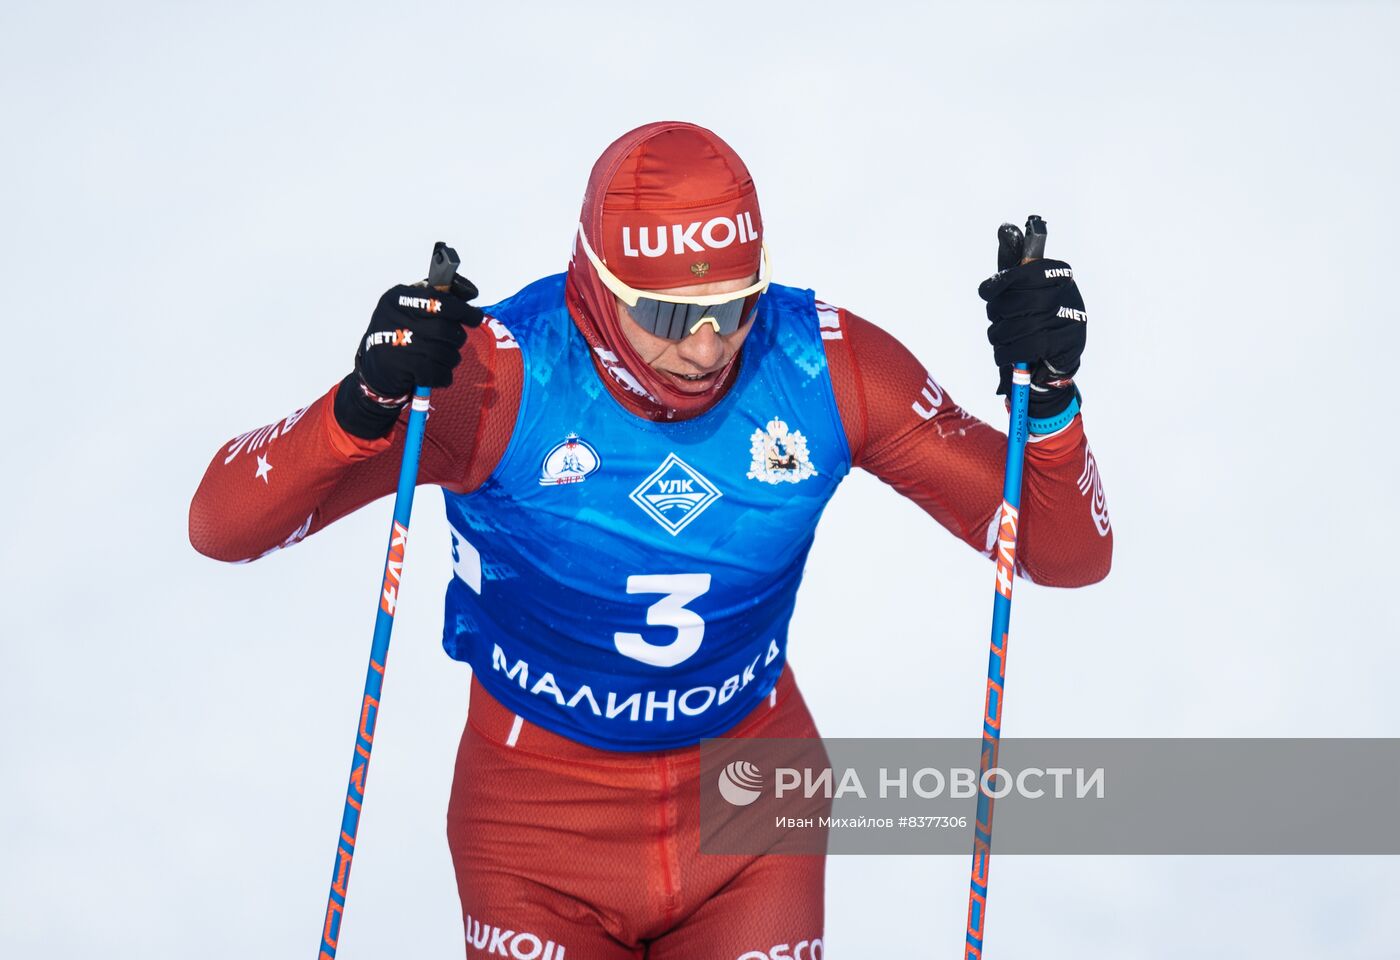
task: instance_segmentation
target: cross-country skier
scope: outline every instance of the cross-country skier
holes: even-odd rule
[[[698,853],[699,740],[709,737],[816,737],[785,655],[794,599],[819,515],[847,472],[858,465],[881,478],[976,550],[990,554],[1006,447],[1005,435],[964,412],[905,347],[875,325],[804,290],[770,282],[758,196],[746,165],[715,133],[684,122],[640,126],[614,142],[592,168],[566,274],[547,277],[483,312],[450,293],[399,285],[379,299],[349,375],[309,407],[222,446],[191,503],[190,539],[201,554],[241,562],[291,544],[395,489],[408,398],[415,384],[434,388],[419,481],[443,487],[456,572],[447,591],[443,642],[449,655],[472,665],[470,705],[446,825],[466,924],[467,955],[581,960],[822,958],[824,859],[814,856],[705,856]],[[1085,340],[1084,306],[1067,263],[1042,259],[1008,269],[982,288],[1004,394],[1013,362],[1030,362],[1034,376],[1018,558],[1019,573],[1040,584],[1071,587],[1099,581],[1109,571],[1112,537],[1098,472],[1085,440],[1074,379]]]

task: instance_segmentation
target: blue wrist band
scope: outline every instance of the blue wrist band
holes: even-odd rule
[[[1028,418],[1028,429],[1031,434],[1042,435],[1052,433],[1061,429],[1069,424],[1080,411],[1080,396],[1077,388],[1075,395],[1068,406],[1060,413],[1053,417],[1040,419]]]

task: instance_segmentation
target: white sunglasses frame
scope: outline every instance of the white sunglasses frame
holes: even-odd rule
[[[758,282],[741,290],[724,293],[694,296],[672,295],[635,289],[629,286],[614,275],[592,249],[585,236],[582,223],[578,225],[577,237],[587,257],[606,287],[625,304],[634,309],[641,298],[686,305],[707,306],[722,304],[766,292],[771,282],[772,272],[771,260],[766,243],[760,242],[761,248],[762,268]]]

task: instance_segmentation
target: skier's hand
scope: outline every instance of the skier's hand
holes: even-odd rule
[[[1001,375],[997,394],[1010,395],[1012,364],[1025,361],[1032,375],[1029,414],[1034,419],[1052,418],[1065,410],[1077,394],[1072,378],[1078,371],[1086,340],[1087,319],[1083,301],[1068,263],[1048,258],[1020,262],[1020,248],[1010,249],[1021,235],[1015,227],[1003,231],[1000,265],[1004,268],[981,284],[978,293],[987,304],[988,336]]]
[[[466,328],[478,326],[484,318],[481,309],[466,302],[478,295],[475,287],[459,276],[448,291],[438,290],[424,283],[395,286],[381,296],[355,356],[355,370],[343,380],[336,395],[335,416],[342,429],[365,440],[387,436],[416,386],[435,388],[449,386],[467,334]]]

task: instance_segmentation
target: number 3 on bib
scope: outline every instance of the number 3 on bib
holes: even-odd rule
[[[646,619],[647,625],[670,627],[676,629],[676,637],[668,644],[652,644],[637,633],[615,632],[614,639],[618,652],[630,658],[659,667],[673,667],[685,661],[697,652],[702,644],[705,626],[703,618],[694,611],[686,609],[686,605],[708,591],[711,583],[711,574],[632,575],[627,578],[627,594],[664,594],[662,598],[648,608]]]

